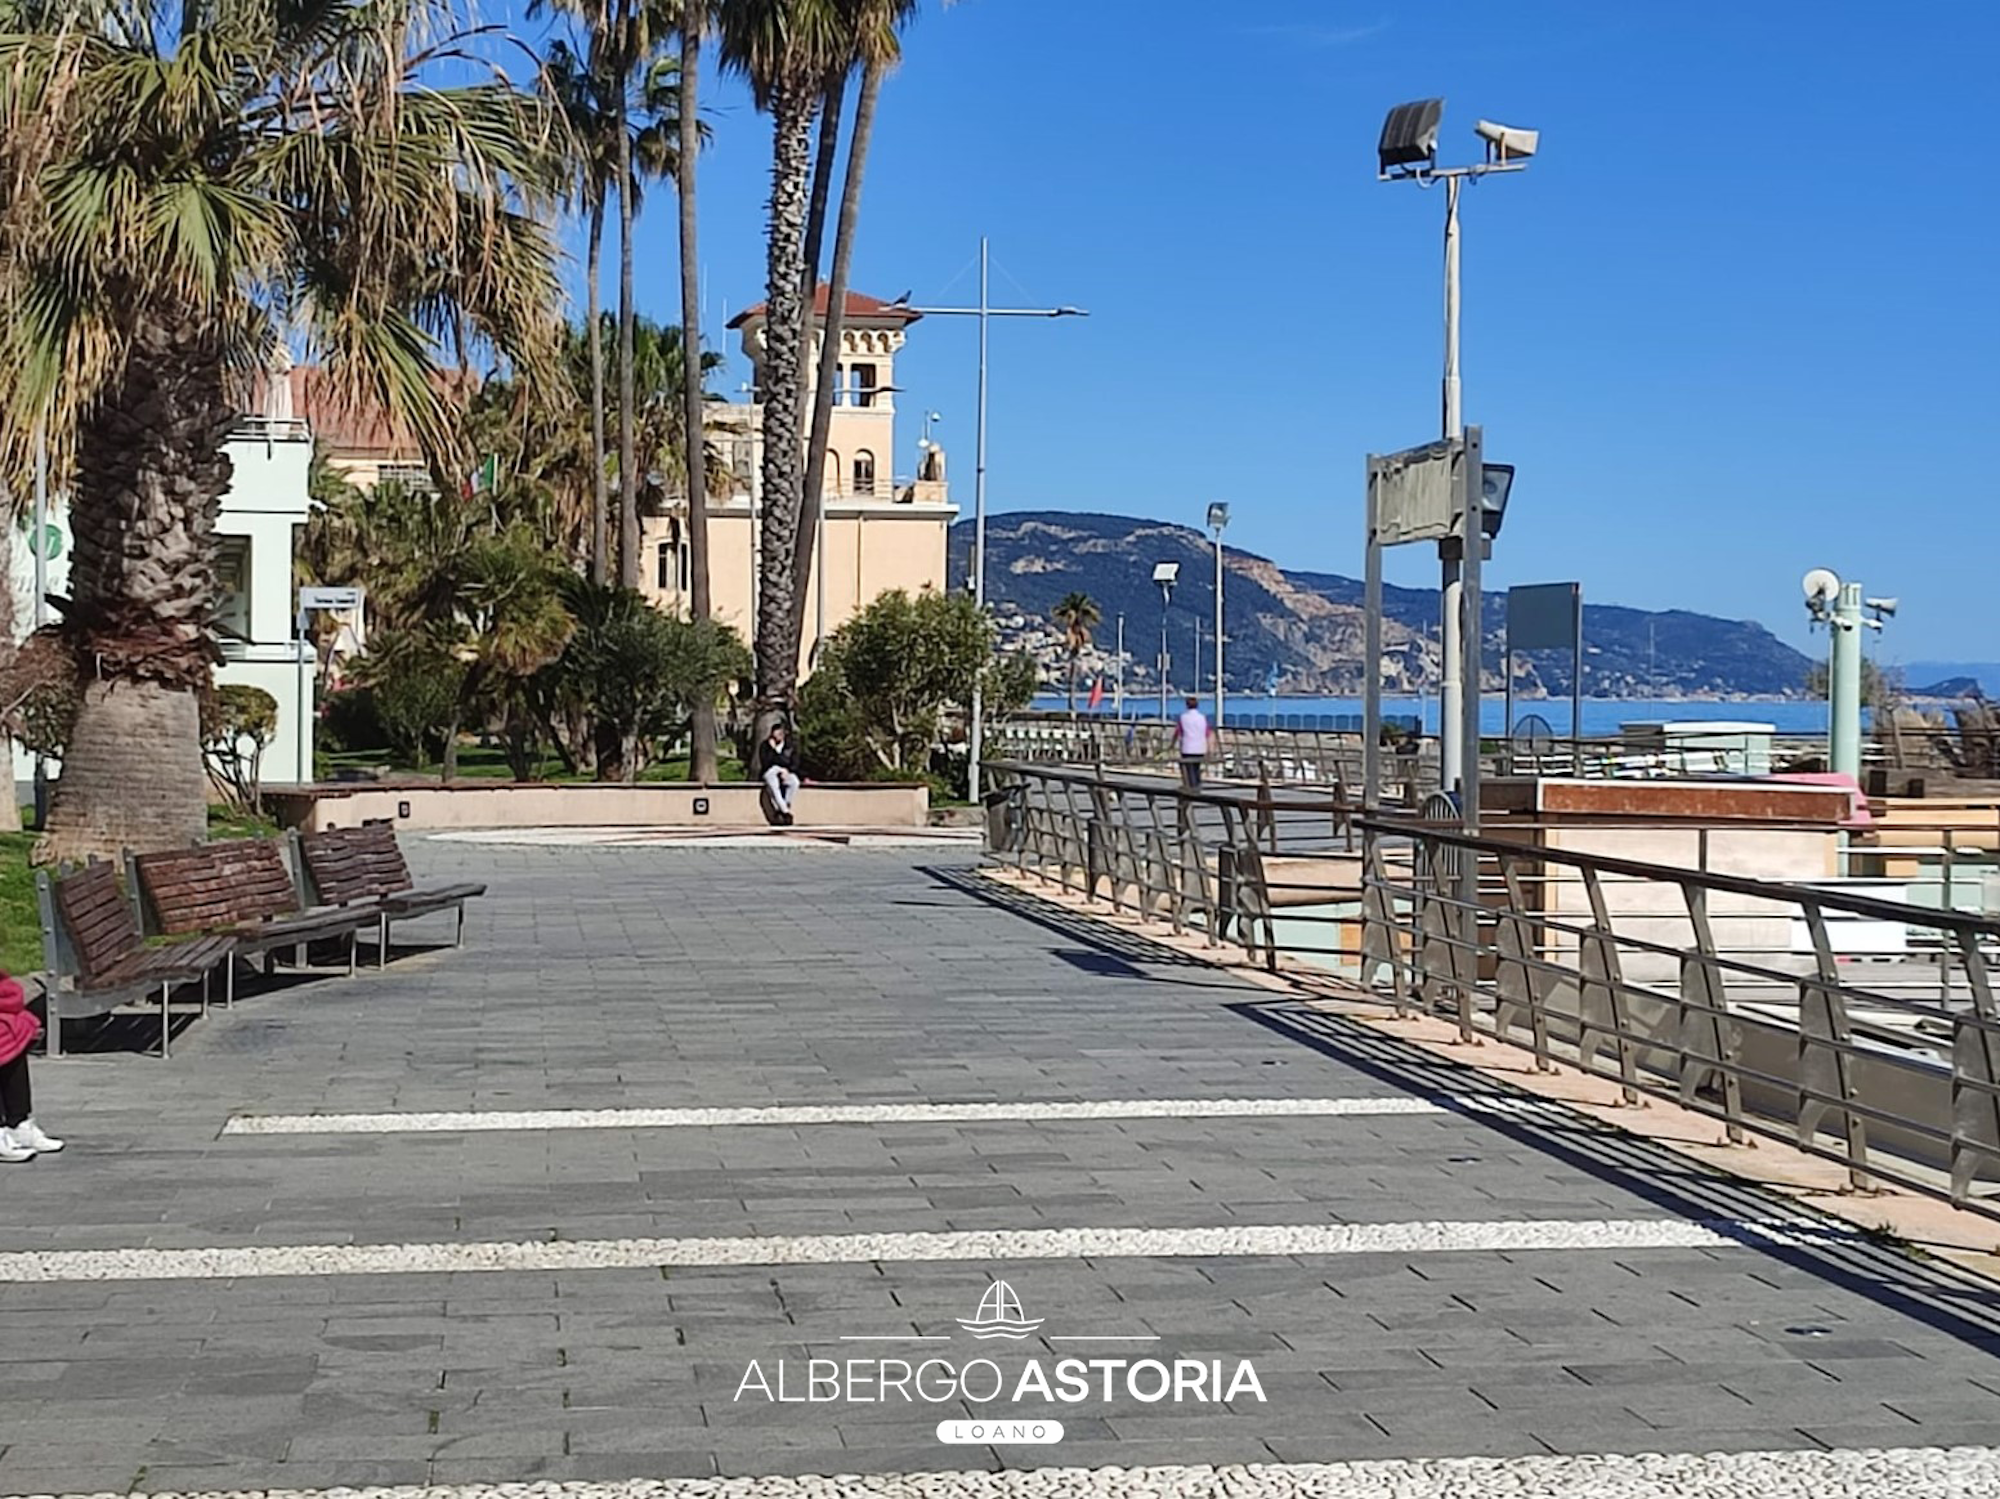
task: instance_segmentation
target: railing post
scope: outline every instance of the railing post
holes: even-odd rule
[[[1852,1036],[1836,961],[1822,909],[1817,900],[1800,899],[1813,943],[1817,970],[1815,978],[1801,980],[1798,1036],[1797,1139],[1802,1148],[1810,1148],[1829,1110],[1839,1111],[1851,1189],[1869,1191],[1871,1184],[1866,1168],[1868,1149],[1865,1120],[1848,1105],[1856,1097],[1852,1061]]]
[[[1694,950],[1683,954],[1680,973],[1679,1098],[1684,1107],[1698,1108],[1698,1092],[1714,1073],[1721,1091],[1726,1137],[1731,1144],[1743,1144],[1747,1138],[1742,1123],[1741,1082],[1737,1070],[1740,1053],[1740,1029],[1728,1018],[1726,994],[1707,905],[1707,889],[1689,880],[1680,884],[1694,940]]]
[[[1534,926],[1526,892],[1513,854],[1498,856],[1506,896],[1504,909],[1497,913],[1496,944],[1499,955],[1495,979],[1498,998],[1495,1014],[1495,1032],[1499,1040],[1507,1041],[1515,1009],[1526,1012],[1537,1071],[1550,1072],[1554,1066],[1550,1051],[1546,999],[1549,980],[1540,966],[1541,959],[1532,936]]]
[[[1976,932],[1961,928],[1955,933],[1971,994],[1971,1009],[1955,1014],[1952,1057],[1952,1128],[1950,1146],[1950,1200],[1961,1205],[1970,1199],[1972,1186],[1981,1169],[2000,1160],[2000,1034],[2000,1016],[1996,1011],[1990,972]]]
[[[1589,1072],[1606,1035],[1614,1042],[1622,1103],[1635,1107],[1641,1102],[1637,1084],[1636,1056],[1625,999],[1622,969],[1615,936],[1597,869],[1585,864],[1581,871],[1591,914],[1591,929],[1581,942],[1579,995],[1579,1066]],[[1593,1019],[1593,997],[1601,1007],[1602,1019]]]

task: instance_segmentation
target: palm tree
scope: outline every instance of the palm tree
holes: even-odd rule
[[[1051,611],[1051,620],[1063,629],[1068,656],[1068,710],[1073,719],[1076,715],[1076,694],[1078,665],[1081,652],[1090,645],[1094,628],[1103,621],[1100,606],[1086,594],[1072,590],[1063,597]]]
[[[197,706],[214,658],[215,522],[231,466],[222,446],[240,411],[236,374],[264,365],[275,339],[299,339],[346,393],[409,423],[439,467],[457,464],[449,404],[435,367],[482,344],[527,370],[554,363],[557,254],[544,228],[559,192],[561,119],[544,98],[465,68],[485,43],[441,0],[97,0],[86,18],[0,35],[0,299],[11,310],[0,339],[0,472],[20,473],[22,435],[43,412],[72,495],[73,562],[60,634],[84,682],[42,853],[47,858],[181,845],[204,833],[206,801]]]
[[[811,131],[829,69],[845,55],[836,0],[721,0],[719,32],[725,62],[748,80],[758,107],[772,116],[773,137],[761,399],[763,403],[762,528],[756,650],[759,699],[765,711],[789,707],[797,693],[798,655],[796,546],[802,507],[801,435],[803,394],[804,242]]]
[[[830,172],[831,154],[825,142],[837,132],[844,80],[853,67],[862,69],[854,125],[848,152],[829,281],[828,306],[820,344],[802,494],[821,505],[834,391],[862,185],[881,83],[900,56],[900,31],[917,12],[917,0],[840,0],[850,51],[824,94],[828,113],[821,123],[822,167]],[[796,577],[810,577],[818,527],[801,525],[796,546]],[[812,238],[807,276],[816,280],[818,239]],[[795,636],[803,627],[802,612],[793,625]],[[825,186],[815,177],[816,196]],[[808,286],[808,317],[813,288]]]
[[[566,40],[553,42],[545,66],[551,89],[561,106],[581,159],[575,188],[587,211],[586,294],[594,483],[589,555],[592,580],[601,584],[606,581],[609,555],[608,516],[608,472],[605,432],[605,372],[600,310],[601,257],[605,213],[615,165],[610,144],[613,121],[599,72],[583,60]]]
[[[702,350],[697,207],[699,69],[701,49],[712,20],[711,0],[681,0],[677,117],[679,136],[676,171],[683,346],[688,349]],[[690,617],[698,629],[711,617],[712,603],[708,553],[706,462],[689,462],[686,482]],[[698,785],[710,785],[718,776],[715,709],[713,695],[696,698],[690,724],[690,780]],[[684,452],[706,454],[703,381],[695,380],[683,384]]]

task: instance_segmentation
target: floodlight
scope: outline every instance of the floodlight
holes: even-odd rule
[[[1397,105],[1386,116],[1378,146],[1379,173],[1386,177],[1393,168],[1417,169],[1435,166],[1436,146],[1444,105],[1443,99],[1428,99]]]
[[[1207,524],[1210,528],[1219,532],[1227,525],[1230,517],[1230,506],[1224,502],[1212,502],[1207,508]]]
[[[1155,565],[1152,578],[1155,583],[1170,586],[1177,581],[1179,564],[1175,562],[1162,562]]]
[[[1878,598],[1872,597],[1864,600],[1865,606],[1879,614],[1892,617],[1897,613],[1899,606],[1899,598],[1895,597]]]
[[[1505,162],[1530,158],[1536,154],[1540,131],[1508,126],[1480,119],[1475,125],[1475,133],[1487,143],[1487,154],[1489,162]]]
[[[1482,465],[1482,512],[1481,523],[1484,536],[1489,540],[1497,537],[1502,525],[1507,504],[1515,476],[1515,467],[1511,465],[1486,463]]]

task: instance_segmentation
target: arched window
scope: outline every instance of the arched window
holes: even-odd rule
[[[841,493],[841,458],[837,451],[828,449],[822,482],[822,495],[837,496]]]
[[[866,450],[858,451],[854,460],[853,474],[854,478],[853,491],[857,496],[872,496],[875,491],[875,467],[873,454]]]

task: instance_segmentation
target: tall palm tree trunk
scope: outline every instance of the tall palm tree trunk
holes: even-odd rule
[[[214,527],[232,467],[222,445],[236,417],[225,389],[222,357],[197,321],[141,315],[127,369],[77,432],[70,592],[62,628],[77,659],[84,688],[49,808],[47,831],[37,856],[46,861],[184,846],[206,833],[207,782],[202,762],[199,705],[214,657],[211,629],[216,583]]]
[[[795,570],[801,507],[802,320],[800,292],[804,251],[803,241],[812,123],[818,94],[810,88],[781,83],[772,93],[773,141],[772,180],[768,233],[763,408],[763,510],[756,650],[759,698],[764,709],[790,708],[796,693],[800,639],[797,626],[800,579]]]
[[[599,192],[591,206],[588,234],[587,266],[588,342],[592,384],[592,435],[593,491],[591,574],[593,582],[602,585],[607,581],[610,555],[608,477],[606,470],[606,402],[604,356],[601,320],[600,280],[605,207],[604,193]]]
[[[0,771],[5,777],[6,802],[0,809],[0,833],[11,833],[20,829],[20,804],[13,781],[14,752],[12,739],[0,731]],[[16,654],[14,627],[14,591],[11,578],[0,584],[0,680],[4,680]],[[11,491],[0,489],[0,535],[11,536],[15,527],[14,497]],[[38,548],[43,544],[41,536],[35,536],[32,544]]]
[[[828,307],[817,370],[803,494],[817,507],[823,489],[845,305],[867,157],[884,68],[880,62],[870,62],[864,69],[848,156],[830,274]],[[801,526],[796,548],[796,572],[801,581],[812,575],[817,527]],[[803,633],[802,612],[793,633]],[[888,480],[893,488],[893,462]]]
[[[676,181],[678,201],[685,452],[687,475],[690,615],[696,623],[710,618],[712,603],[709,569],[700,292],[696,191],[699,144],[698,75],[702,28],[698,17],[683,28],[678,90],[679,136]],[[697,698],[692,713],[689,778],[700,786],[717,780],[716,714],[714,698]]]
[[[615,111],[616,149],[619,196],[620,260],[619,319],[619,434],[620,582],[627,588],[640,587],[640,530],[637,501],[634,371],[634,179],[627,93],[621,72]],[[620,7],[619,35],[622,39],[630,28]]]

